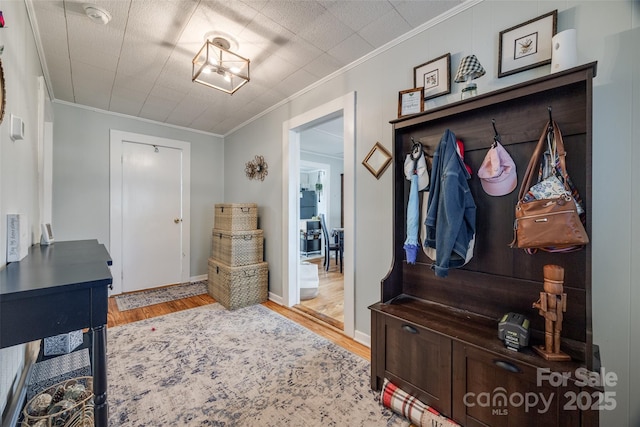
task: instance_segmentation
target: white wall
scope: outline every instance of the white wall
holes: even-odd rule
[[[636,361],[640,359],[640,314],[638,308],[640,288],[638,259],[640,232],[631,219],[638,217],[638,167],[640,160],[638,116],[640,117],[638,79],[640,7],[637,1],[611,0],[605,1],[500,1],[469,2],[461,6],[460,12],[393,47],[314,87],[225,137],[225,163],[232,165],[225,171],[225,194],[228,201],[255,202],[260,205],[260,219],[267,238],[266,257],[271,260],[280,260],[285,251],[276,236],[281,236],[282,176],[282,122],[354,90],[357,94],[355,183],[356,229],[355,289],[356,293],[356,331],[370,334],[370,316],[366,307],[380,298],[380,279],[387,273],[392,261],[392,174],[389,169],[378,181],[359,163],[377,140],[390,149],[392,145],[392,127],[388,122],[397,116],[397,92],[413,86],[413,67],[447,52],[451,53],[453,74],[462,56],[475,53],[488,73],[476,81],[482,93],[548,74],[551,67],[545,66],[497,79],[498,32],[558,8],[558,30],[577,28],[579,64],[598,60],[598,72],[594,84],[593,142],[593,314],[594,342],[600,345],[603,364],[607,370],[616,372],[620,380],[616,386],[607,389],[616,393],[616,410],[601,413],[601,425],[638,425],[640,421],[640,376]],[[269,175],[264,182],[247,182],[240,166],[254,154],[264,154],[269,163]],[[282,296],[283,270],[278,262],[270,262],[270,292]],[[452,93],[426,102],[426,109],[460,99],[460,85],[452,82]]]
[[[7,26],[0,30],[0,44],[5,46],[1,57],[6,89],[6,106],[4,118],[0,127],[0,269],[6,265],[6,213],[23,213],[27,215],[32,230],[29,243],[39,239],[40,207],[38,201],[38,109],[38,78],[42,74],[33,36],[23,2],[4,1],[1,8]],[[0,414],[4,411],[9,396],[17,378],[21,373],[25,358],[25,346],[20,345],[0,350]],[[11,114],[21,117],[25,124],[25,135],[23,140],[15,141],[10,139],[10,118]]]
[[[53,183],[53,212],[52,225],[57,240],[97,239],[109,247],[109,147],[110,129],[136,133],[184,141],[191,143],[191,195],[190,276],[194,277],[207,274],[207,262],[211,248],[211,232],[213,225],[213,204],[223,202],[224,145],[221,137],[206,133],[192,131],[80,107],[64,103],[54,102]]]

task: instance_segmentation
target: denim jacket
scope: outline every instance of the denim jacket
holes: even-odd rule
[[[467,180],[471,177],[456,149],[456,138],[453,132],[447,129],[444,133],[434,154],[431,174],[427,216],[425,221],[426,229],[426,237],[424,245],[436,249],[436,261],[432,267],[437,277],[447,277],[448,269],[460,267],[467,263],[472,255],[475,236],[476,206],[469,188]]]

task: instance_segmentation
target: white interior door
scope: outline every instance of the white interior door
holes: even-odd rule
[[[175,148],[132,142],[124,142],[122,149],[122,192],[123,270],[122,275],[123,291],[128,292],[181,282],[182,262],[182,151]]]
[[[111,129],[110,134],[110,237],[108,247],[112,260],[113,289],[109,295],[168,284],[189,282],[190,275],[190,146],[188,142]],[[181,237],[176,243],[176,235]],[[180,201],[176,207],[175,199]],[[123,210],[125,202],[127,211]]]

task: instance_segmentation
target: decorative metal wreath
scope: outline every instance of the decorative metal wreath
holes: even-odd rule
[[[246,175],[249,179],[258,179],[263,181],[268,174],[268,166],[263,156],[256,155],[254,159],[246,163],[245,167],[245,171]]]

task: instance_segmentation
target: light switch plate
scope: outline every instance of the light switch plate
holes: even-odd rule
[[[15,141],[24,139],[24,123],[21,118],[11,114],[11,118],[10,122],[11,124],[10,131],[10,135],[11,139]]]

